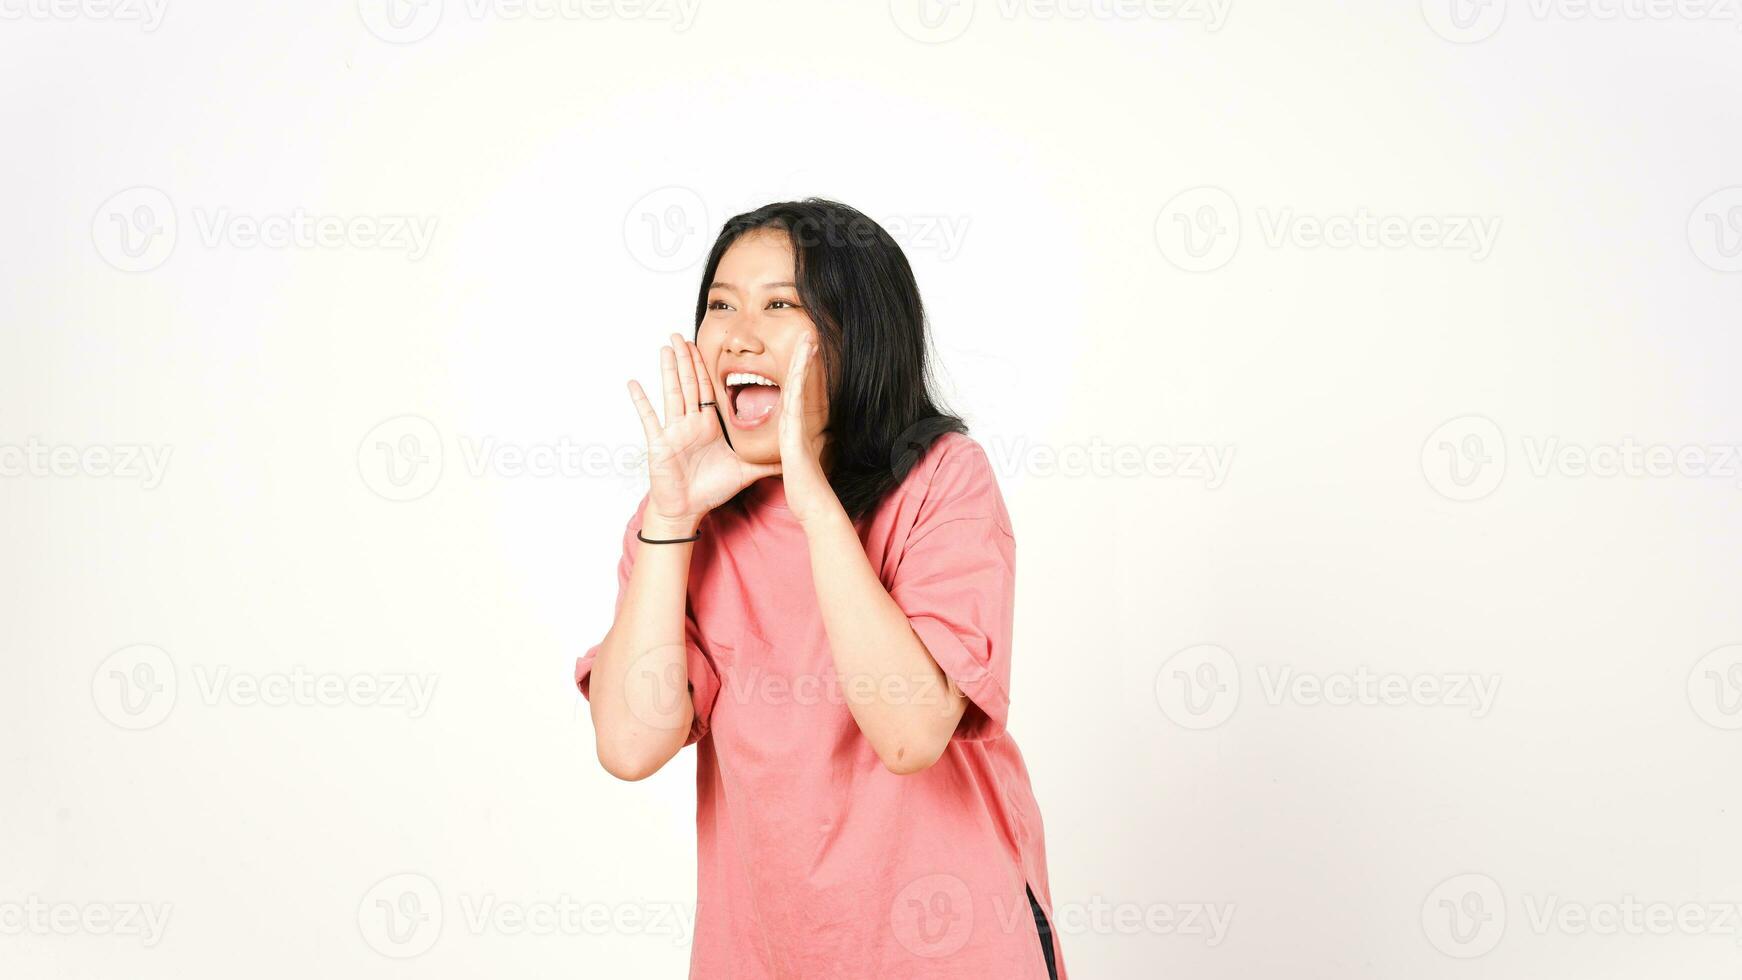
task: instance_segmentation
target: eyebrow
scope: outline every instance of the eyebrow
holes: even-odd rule
[[[769,289],[784,287],[796,288],[796,283],[789,281],[764,283],[762,288]],[[709,289],[724,289],[734,291],[738,290],[733,284],[717,281],[710,285]]]

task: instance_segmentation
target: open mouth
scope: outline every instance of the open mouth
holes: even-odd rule
[[[725,377],[725,383],[729,396],[732,418],[739,428],[752,428],[761,424],[773,415],[780,402],[780,386],[767,376],[748,372],[730,372]]]

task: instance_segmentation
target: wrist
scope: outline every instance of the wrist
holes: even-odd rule
[[[831,500],[812,514],[807,514],[799,519],[800,526],[808,536],[816,536],[819,532],[826,533],[843,528],[857,535],[844,508],[839,504],[838,500]]]
[[[689,537],[695,535],[701,521],[701,515],[681,518],[670,518],[648,512],[644,517],[640,531],[646,538],[667,539]]]

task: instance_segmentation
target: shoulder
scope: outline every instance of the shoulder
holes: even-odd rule
[[[914,465],[902,484],[902,492],[919,501],[918,524],[926,525],[967,518],[989,518],[1007,534],[1012,534],[1011,522],[999,488],[993,460],[977,440],[963,433],[947,432],[937,438]]]
[[[906,478],[936,493],[960,492],[984,484],[996,485],[996,477],[988,454],[978,441],[964,433],[946,432],[934,440]]]

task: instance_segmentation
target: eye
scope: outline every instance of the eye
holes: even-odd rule
[[[800,308],[796,302],[784,299],[774,299],[769,302],[769,308],[791,308],[795,309]]]
[[[710,300],[707,305],[707,309],[714,310],[730,309],[729,304],[721,300]]]

